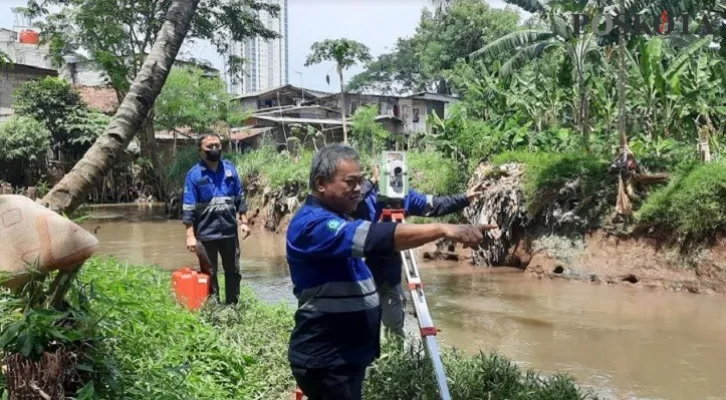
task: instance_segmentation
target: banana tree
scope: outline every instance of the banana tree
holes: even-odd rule
[[[501,78],[508,80],[513,73],[548,52],[557,50],[562,51],[570,60],[576,80],[578,98],[575,117],[575,122],[582,136],[585,147],[589,152],[589,141],[590,126],[588,120],[588,103],[586,81],[586,64],[590,55],[600,55],[596,38],[592,32],[576,36],[568,21],[572,20],[572,12],[585,10],[587,2],[552,4],[558,8],[541,3],[537,0],[504,0],[509,4],[515,5],[529,12],[536,14],[539,20],[543,21],[546,25],[546,29],[526,29],[513,32],[498,39],[470,54],[470,58],[495,58],[503,54],[514,53],[502,66],[499,72]],[[570,8],[561,8],[565,4]]]
[[[715,116],[722,118],[726,115],[726,99],[721,95],[723,86],[726,82],[723,63],[722,59],[706,49],[700,52],[696,58],[690,61],[688,79],[683,80],[681,87],[684,104],[680,116],[693,118],[695,130],[698,134],[698,150],[702,160],[707,163],[711,161],[710,138],[717,131],[713,122]]]

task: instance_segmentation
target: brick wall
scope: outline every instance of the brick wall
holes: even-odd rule
[[[0,108],[10,108],[13,103],[13,94],[16,89],[25,83],[31,80],[54,74],[46,70],[23,68],[19,68],[16,63],[16,67],[6,67],[0,68]]]

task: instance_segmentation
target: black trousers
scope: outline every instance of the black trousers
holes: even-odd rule
[[[330,369],[308,369],[292,366],[292,372],[298,386],[309,400],[362,400],[362,385],[365,375],[366,366],[358,365],[347,365]]]
[[[225,304],[237,304],[239,298],[240,290],[241,276],[239,263],[240,251],[238,237],[235,237],[201,242],[203,248],[207,254],[212,268],[211,274],[212,294],[220,302],[219,287],[217,276],[218,268],[218,255],[221,256],[225,277]]]

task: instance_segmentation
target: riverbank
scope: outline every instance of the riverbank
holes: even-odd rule
[[[84,386],[78,398],[171,399],[290,399],[295,386],[286,361],[287,342],[293,321],[293,308],[286,303],[270,304],[261,301],[249,286],[243,288],[240,304],[236,307],[221,307],[210,303],[198,313],[188,311],[175,304],[169,289],[170,273],[149,266],[123,264],[114,259],[96,257],[87,262],[79,277],[79,284],[68,297],[73,305],[84,309],[84,320],[92,327],[83,331],[84,339],[94,343],[89,352],[81,357],[89,384]],[[457,399],[498,398],[579,399],[593,397],[576,387],[571,378],[557,373],[546,379],[533,372],[526,373],[506,358],[492,353],[471,356],[446,349],[443,362],[452,381],[452,396]],[[400,398],[429,399],[434,397],[435,383],[430,365],[420,348],[412,347],[400,352],[385,345],[383,356],[370,370],[365,386],[365,398],[371,400]],[[5,318],[14,318],[11,312]]]
[[[466,179],[467,185],[451,184],[463,172],[431,155],[412,157],[412,186],[425,193],[455,193],[482,182],[488,187],[485,197],[457,215],[446,217],[451,222],[497,223],[509,229],[497,238],[490,235],[479,252],[459,250],[445,251],[446,243],[423,247],[419,253],[425,259],[458,259],[474,265],[511,266],[521,269],[529,276],[541,279],[564,279],[600,285],[624,285],[644,288],[707,294],[726,293],[726,247],[723,230],[726,225],[726,206],[721,200],[726,182],[726,164],[718,162],[706,165],[680,165],[667,184],[638,189],[641,199],[637,212],[629,221],[612,218],[617,194],[617,180],[607,173],[608,163],[595,157],[576,155],[515,152],[499,155],[490,163],[481,163]],[[241,174],[247,178],[251,219],[254,229],[265,229],[282,235],[307,190],[302,170],[291,171],[309,162],[304,156],[295,161],[278,154],[279,161],[261,150],[236,160]]]

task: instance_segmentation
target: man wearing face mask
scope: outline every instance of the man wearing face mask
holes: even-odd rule
[[[188,251],[197,252],[201,260],[208,259],[211,268],[212,294],[219,299],[219,290],[217,278],[218,255],[221,256],[226,281],[225,304],[237,304],[239,296],[241,277],[239,265],[239,230],[246,237],[250,232],[246,215],[247,205],[244,197],[242,185],[234,164],[221,158],[221,141],[217,135],[210,134],[201,136],[198,143],[201,160],[190,169],[185,179],[183,202],[183,221],[186,227]]]

